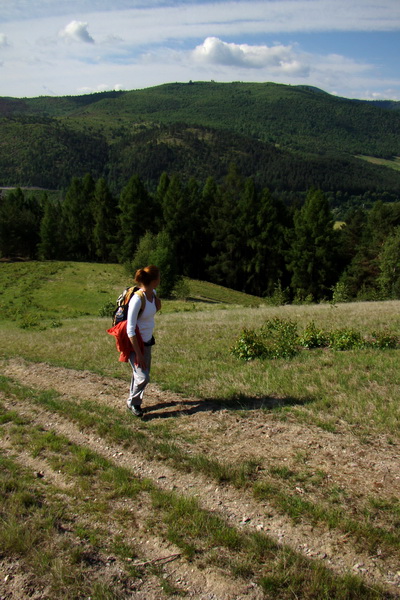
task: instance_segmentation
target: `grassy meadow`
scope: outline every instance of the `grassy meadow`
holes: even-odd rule
[[[325,464],[316,469],[303,451],[296,451],[296,440],[288,455],[255,456],[220,456],[218,434],[246,424],[250,436],[267,416],[280,425],[310,425],[314,431],[340,439],[341,432],[355,440],[361,449],[394,449],[399,443],[400,350],[367,348],[340,351],[329,348],[302,349],[291,358],[241,361],[230,353],[243,329],[258,329],[271,318],[296,322],[299,334],[311,323],[325,331],[348,327],[366,336],[386,331],[400,337],[400,301],[360,303],[274,306],[261,299],[206,283],[186,280],[186,299],[165,300],[156,320],[152,381],[165,391],[211,401],[227,409],[219,419],[211,411],[203,422],[186,415],[178,419],[138,420],[96,398],[65,396],[55,389],[40,389],[6,376],[0,376],[0,515],[0,554],[21,560],[37,585],[45,587],[52,599],[119,600],[132,597],[132,590],[154,578],[160,590],[148,598],[173,598],[187,595],[180,582],[162,567],[143,560],[143,547],[137,546],[138,522],[145,521],[145,534],[174,545],[190,569],[220,569],[240,584],[257,585],[264,598],[322,600],[395,599],[396,593],[366,582],[357,570],[340,575],[322,563],[273,540],[264,530],[245,530],[214,510],[208,510],[182,485],[162,489],[158,481],[166,477],[163,469],[173,469],[175,481],[183,474],[206,478],[208,490],[217,486],[252,496],[264,512],[272,508],[295,523],[335,532],[351,541],[356,551],[395,561],[399,551],[400,506],[398,499],[379,486],[366,495],[353,489],[350,481],[339,485],[331,480]],[[130,367],[119,362],[114,338],[106,334],[112,319],[104,312],[130,282],[121,266],[64,262],[0,263],[0,365],[14,358],[99,374],[129,385]],[[160,465],[161,476],[141,477],[132,466],[119,464],[119,457],[132,451],[142,464]],[[62,418],[82,432],[82,446],[51,426]],[[112,556],[122,565],[120,575],[103,582],[105,556]],[[120,450],[109,460],[94,451],[89,439]],[[30,467],[36,459],[47,475],[38,477]]]
[[[386,331],[400,335],[400,301],[391,302],[271,306],[259,299],[207,283],[189,281],[189,300],[166,300],[156,319],[156,341],[152,373],[153,381],[163,388],[179,393],[226,403],[239,402],[245,406],[253,404],[290,412],[300,419],[320,423],[322,427],[334,430],[336,423],[345,421],[361,435],[379,432],[395,436],[399,431],[400,414],[398,401],[400,377],[400,352],[395,349],[380,350],[370,349],[335,351],[328,349],[303,350],[291,359],[241,361],[231,355],[230,349],[244,328],[259,328],[266,320],[278,317],[296,322],[300,333],[311,321],[324,330],[349,326],[366,335],[374,331]],[[19,356],[32,361],[41,361],[129,380],[130,374],[126,365],[118,362],[114,339],[106,333],[111,318],[98,316],[106,305],[115,299],[123,288],[130,283],[121,266],[78,263],[30,263],[2,264],[0,268],[0,335],[1,355],[5,357]]]

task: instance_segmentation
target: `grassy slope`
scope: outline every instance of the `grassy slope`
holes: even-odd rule
[[[400,171],[400,157],[396,157],[390,160],[387,160],[373,157],[369,156],[360,156],[358,157],[372,164],[383,166],[390,168],[396,171]]]
[[[260,327],[266,319],[277,317],[293,319],[301,329],[312,321],[322,328],[353,327],[364,333],[388,328],[400,335],[399,302],[345,304],[334,307],[330,305],[268,307],[251,297],[203,283],[192,282],[192,297],[203,296],[203,301],[165,301],[162,312],[157,316],[155,358],[153,372],[155,381],[171,390],[224,401],[240,397],[246,402],[256,398],[280,398],[300,418],[323,423],[334,428],[336,420],[343,420],[366,432],[375,430],[393,434],[398,431],[400,416],[398,404],[400,353],[395,350],[380,351],[368,350],[345,352],[321,351],[304,351],[291,360],[240,362],[231,355],[229,350],[244,327]],[[105,334],[111,319],[97,317],[100,308],[108,301],[115,298],[127,282],[121,267],[114,265],[91,265],[83,263],[26,263],[0,266],[1,312],[0,343],[3,356],[18,356],[125,378],[129,376],[126,365],[118,363],[113,339]]]
[[[235,486],[242,493],[251,487],[259,500],[261,514],[270,501],[298,523],[318,523],[370,548],[372,555],[395,556],[399,545],[396,533],[399,511],[398,499],[379,498],[378,491],[372,488],[370,502],[355,508],[351,486],[332,486],[325,471],[307,465],[306,455],[297,450],[291,464],[263,456],[267,471],[235,459],[221,462],[198,449],[211,432],[203,428],[197,440],[190,417],[159,422],[130,421],[107,402],[67,399],[55,391],[41,392],[0,377],[0,421],[13,454],[12,461],[1,457],[0,508],[6,517],[0,526],[0,548],[5,556],[22,557],[33,569],[38,582],[53,578],[54,598],[75,598],[83,592],[95,600],[126,597],[121,590],[114,593],[101,576],[101,591],[96,590],[96,577],[80,557],[83,551],[101,567],[101,554],[128,558],[127,574],[139,577],[128,568],[136,555],[134,546],[139,530],[134,520],[141,506],[148,519],[148,506],[156,516],[142,535],[165,536],[191,557],[190,568],[196,567],[196,557],[204,570],[204,547],[216,550],[225,557],[225,564],[214,560],[231,577],[227,564],[235,575],[260,584],[267,598],[335,598],[343,600],[392,597],[351,577],[334,577],[317,562],[294,554],[262,533],[249,534],[219,519],[219,511],[206,513],[191,499],[161,489],[93,452],[54,432],[54,423],[66,418],[83,430],[85,439],[103,439],[107,446],[122,443],[118,458],[136,449],[142,465],[148,459],[206,476],[211,485]],[[398,445],[399,424],[399,351],[305,352],[292,360],[240,362],[231,356],[228,349],[242,327],[259,327],[263,321],[277,316],[294,320],[302,326],[313,320],[321,327],[351,326],[366,331],[388,327],[400,334],[399,302],[274,307],[262,306],[257,299],[203,282],[190,282],[192,302],[168,302],[158,316],[152,380],[169,389],[215,400],[225,406],[244,410],[226,411],[214,420],[217,445],[231,417],[241,426],[255,427],[271,416],[278,429],[300,424],[292,450],[297,449],[303,424],[312,424],[315,431],[324,430],[339,440],[344,430],[361,439],[362,453],[372,441],[382,449]],[[127,282],[121,266],[55,263],[0,264],[0,358],[19,357],[129,379],[128,365],[118,363],[113,340],[104,333],[110,319],[95,316],[106,298],[114,297]],[[26,311],[44,317],[39,325],[21,328]],[[74,485],[58,490],[51,487],[63,478]],[[126,576],[123,570],[112,581],[117,586]],[[38,427],[36,409],[47,423]],[[19,452],[25,469],[13,462]],[[29,453],[37,460],[34,477]],[[313,488],[321,490],[321,501],[314,497]],[[312,445],[308,451],[317,455],[319,446]],[[58,476],[52,483],[49,464]],[[60,326],[51,327],[55,314]],[[6,410],[2,403],[11,403],[13,410]],[[358,460],[350,452],[344,460]],[[43,409],[58,417],[50,420]],[[60,535],[68,524],[68,537]],[[61,514],[63,527],[58,527]]]

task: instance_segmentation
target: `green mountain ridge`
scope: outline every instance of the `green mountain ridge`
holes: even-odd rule
[[[303,191],[312,186],[329,191],[343,191],[354,194],[373,192],[400,194],[400,173],[385,166],[371,164],[353,157],[357,155],[372,156],[388,160],[400,155],[400,103],[343,99],[309,86],[290,86],[271,83],[239,83],[191,82],[167,84],[146,89],[121,92],[105,92],[81,96],[24,98],[0,98],[0,185],[36,185],[53,188],[65,187],[73,176],[91,172],[94,177],[105,176],[116,190],[133,174],[138,174],[153,188],[163,171],[180,173],[184,179],[194,177],[204,180],[211,175],[219,179],[224,176],[230,163],[235,161],[245,176],[254,176],[258,184],[278,190]]]

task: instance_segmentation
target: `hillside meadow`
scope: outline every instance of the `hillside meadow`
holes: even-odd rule
[[[279,318],[297,323],[299,333],[312,322],[324,330],[351,328],[367,336],[380,331],[400,336],[400,301],[364,303],[270,306],[264,300],[203,282],[186,280],[186,299],[165,300],[156,321],[152,383],[145,402],[145,418],[141,421],[128,416],[124,405],[130,374],[128,365],[119,362],[114,339],[105,332],[112,322],[104,311],[130,281],[119,265],[51,262],[1,263],[0,268],[0,403],[3,515],[10,515],[0,525],[0,595],[14,600],[28,597],[33,585],[38,598],[145,598],[149,600],[178,597],[228,599],[295,598],[319,599],[398,598],[400,589],[398,528],[400,520],[398,461],[400,408],[400,353],[398,349],[337,351],[326,348],[300,351],[291,359],[240,361],[229,352],[243,329],[259,328],[268,320]],[[22,588],[13,584],[23,572]]]
[[[231,356],[230,349],[244,328],[259,328],[267,319],[282,318],[297,322],[300,333],[311,321],[325,330],[346,326],[365,333],[388,330],[400,336],[400,301],[337,304],[269,306],[260,299],[206,283],[191,281],[189,287],[189,300],[166,300],[156,322],[156,346],[154,350],[153,380],[165,389],[224,402],[239,401],[245,405],[254,401],[276,404],[303,419],[320,420],[324,426],[334,428],[337,420],[343,419],[357,429],[358,433],[379,430],[393,435],[399,430],[399,352],[395,350],[376,351],[372,349],[341,352],[323,349],[305,350],[292,359],[243,362]],[[130,375],[126,365],[119,363],[113,338],[105,333],[111,322],[110,317],[98,317],[107,304],[114,301],[124,287],[131,283],[121,266],[78,263],[40,263],[1,264],[2,293],[1,298],[2,315],[0,336],[1,352],[5,357],[19,356],[31,361],[43,361],[76,369],[85,369],[107,376],[129,379]]]

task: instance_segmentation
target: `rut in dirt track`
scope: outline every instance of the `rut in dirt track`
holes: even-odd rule
[[[309,467],[323,468],[331,474],[332,484],[343,485],[358,498],[371,496],[371,490],[378,489],[380,496],[389,498],[400,494],[400,481],[396,448],[383,445],[378,437],[366,447],[344,427],[340,434],[332,434],[314,427],[287,421],[281,422],[273,415],[257,410],[249,411],[248,419],[237,416],[233,410],[221,409],[221,406],[194,398],[184,398],[168,392],[161,392],[155,385],[150,385],[146,394],[146,409],[145,422],[157,419],[173,419],[174,430],[197,437],[196,452],[200,451],[227,461],[251,458],[289,462],[297,454],[304,453]],[[250,492],[220,485],[197,473],[183,473],[168,465],[105,442],[97,435],[80,431],[76,425],[61,417],[41,410],[35,419],[61,433],[77,443],[88,446],[97,452],[131,469],[140,476],[149,478],[163,489],[172,489],[188,496],[195,496],[205,508],[223,516],[229,523],[239,528],[252,528],[264,532],[277,541],[288,545],[309,557],[321,559],[328,567],[341,574],[348,571],[357,572],[372,584],[379,583],[391,588],[395,593],[399,591],[400,579],[396,557],[371,556],[355,550],[351,537],[338,531],[303,523],[294,525],[291,520],[266,502],[258,503]],[[127,384],[118,380],[98,376],[91,373],[53,367],[46,364],[32,364],[19,360],[11,360],[3,365],[3,373],[25,385],[41,389],[53,389],[62,394],[67,402],[69,398],[90,399],[111,406],[132,419],[124,406]]]

